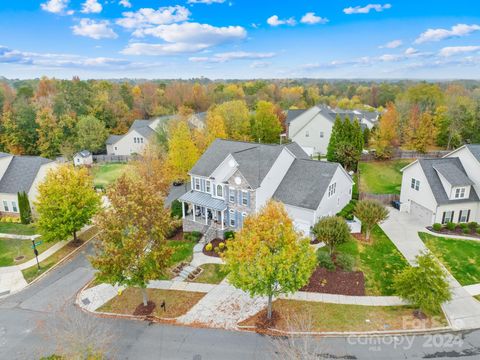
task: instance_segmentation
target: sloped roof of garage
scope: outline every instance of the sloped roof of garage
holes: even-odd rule
[[[471,187],[469,199],[460,199],[450,200],[445,190],[435,167],[445,169],[445,168],[456,169],[455,171],[457,175],[450,175],[450,177],[468,177],[462,164],[458,158],[443,158],[439,159],[419,159],[418,161],[426,177],[433,194],[438,204],[445,204],[480,201],[474,187]]]

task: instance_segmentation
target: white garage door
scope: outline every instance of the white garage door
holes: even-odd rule
[[[413,201],[411,201],[410,208],[410,214],[415,217],[418,221],[425,225],[430,225],[432,224],[433,214],[430,210]]]

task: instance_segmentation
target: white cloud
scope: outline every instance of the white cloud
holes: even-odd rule
[[[130,43],[126,48],[121,51],[122,54],[129,55],[146,55],[155,56],[172,55],[188,53],[194,53],[205,49],[209,47],[208,45],[200,44],[178,43],[150,44],[148,43]]]
[[[41,3],[41,6],[42,10],[53,13],[58,14],[62,14],[67,7],[69,2],[69,0],[49,0],[44,3]]]
[[[464,24],[456,24],[458,25],[452,26],[450,30],[441,28],[437,29],[429,29],[422,33],[415,41],[416,45],[417,44],[434,41],[438,41],[451,38],[458,37],[462,37],[474,32],[480,30],[480,25],[474,24],[470,25]]]
[[[270,66],[271,64],[271,62],[259,61],[255,61],[250,64],[250,68],[257,68],[255,69],[262,68],[266,68]]]
[[[439,55],[444,57],[448,57],[460,54],[475,52],[476,52],[480,51],[480,46],[457,46],[455,47],[445,47],[440,50]]]
[[[375,10],[377,12],[381,12],[384,10],[389,9],[393,6],[392,5],[388,3],[383,5],[381,4],[369,4],[363,7],[360,6],[352,7],[345,8],[343,11],[344,13],[349,15],[352,14],[368,14],[371,10]]]
[[[267,19],[267,23],[272,26],[277,26],[286,24],[287,25],[293,26],[296,25],[296,21],[293,17],[286,19],[278,19],[280,18],[276,15],[273,15]]]
[[[142,8],[135,12],[123,12],[123,18],[117,20],[116,23],[121,26],[128,29],[134,29],[159,25],[171,24],[188,20],[191,14],[187,8],[178,5],[176,6],[162,7],[156,10],[151,8]]]
[[[399,47],[403,44],[402,40],[394,40],[378,47],[381,48],[385,48],[394,49]]]
[[[223,63],[233,60],[247,60],[262,59],[271,58],[275,56],[276,54],[272,52],[267,53],[245,52],[241,51],[232,52],[218,53],[210,57],[193,57],[189,58],[190,61],[195,62]]]
[[[227,0],[188,0],[188,3],[191,4],[198,4],[202,3],[203,4],[207,4],[209,5],[215,3],[223,3]]]
[[[84,13],[88,14],[89,13],[99,13],[101,12],[103,8],[101,4],[96,0],[87,0],[82,4],[82,8],[81,12]]]
[[[404,55],[413,55],[418,54],[418,50],[412,47],[410,47],[406,49],[404,53],[406,54]]]
[[[97,40],[104,38],[117,38],[118,36],[110,27],[110,22],[105,20],[103,21],[96,21],[85,18],[81,19],[79,24],[72,27],[74,35],[89,37]]]
[[[310,24],[319,24],[317,23],[325,24],[330,21],[326,18],[323,18],[319,16],[316,16],[314,12],[308,12],[300,19],[301,23]]]
[[[119,5],[120,5],[126,8],[131,8],[132,6],[131,2],[128,0],[121,0],[119,1]]]

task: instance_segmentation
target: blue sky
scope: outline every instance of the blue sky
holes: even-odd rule
[[[2,0],[0,4],[0,75],[11,78],[30,78],[44,75],[67,78],[77,75],[83,78],[187,78],[204,76],[211,78],[291,78],[304,77],[327,78],[423,78],[427,79],[480,78],[480,7],[473,1],[393,0],[388,2],[307,0],[182,0],[176,1],[154,0],[26,0],[16,1]]]

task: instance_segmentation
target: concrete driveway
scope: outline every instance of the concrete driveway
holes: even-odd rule
[[[399,211],[389,207],[389,218],[383,223],[379,225],[404,256],[410,264],[415,265],[415,258],[420,252],[428,250],[418,235],[418,232],[426,230],[421,221],[407,213]],[[442,305],[444,311],[448,321],[453,329],[462,330],[478,328],[480,325],[480,303],[471,296],[447,270],[448,276],[448,280],[452,290],[452,300]]]

